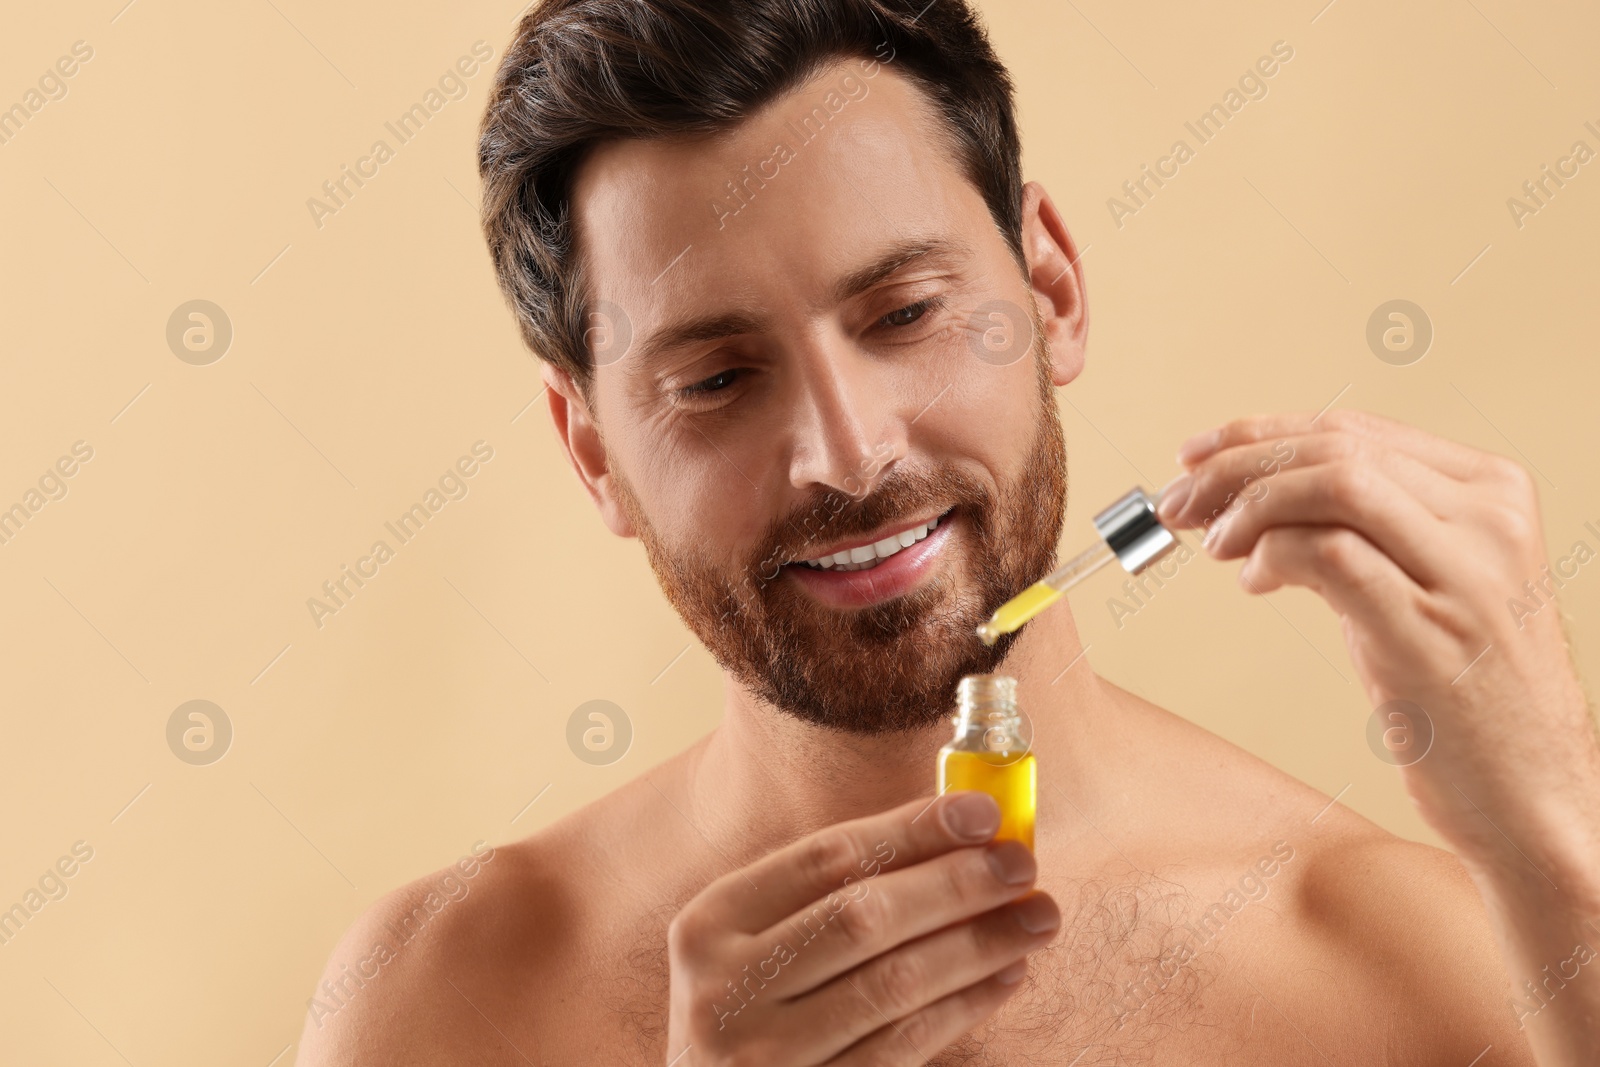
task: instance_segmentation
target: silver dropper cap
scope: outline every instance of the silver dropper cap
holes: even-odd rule
[[[1176,537],[1160,523],[1155,514],[1156,502],[1139,486],[1096,515],[1093,521],[1097,530],[1128,573],[1137,574],[1170,551],[1176,544]]]

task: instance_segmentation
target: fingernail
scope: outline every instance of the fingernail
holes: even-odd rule
[[[1013,905],[1013,913],[1018,923],[1030,934],[1039,934],[1058,928],[1060,919],[1058,909],[1048,897],[1041,895],[1033,895]]]
[[[946,827],[959,838],[974,841],[983,841],[992,837],[999,827],[1000,815],[998,804],[988,794],[980,792],[962,792],[952,797],[943,808],[941,816]]]
[[[1208,456],[1216,450],[1221,441],[1221,428],[1207,431],[1193,436],[1180,446],[1177,455],[1177,461],[1183,465],[1191,465]]]
[[[1194,479],[1190,474],[1185,473],[1173,480],[1161,493],[1157,507],[1158,518],[1167,523],[1173,522],[1181,512],[1192,492]]]
[[[1028,972],[1028,964],[1026,958],[1009,965],[993,975],[997,983],[1008,986],[1015,985],[1021,982]]]
[[[1204,536],[1201,546],[1208,551],[1212,550],[1221,537],[1228,520],[1224,518],[1213,523]]]
[[[1017,885],[1029,883],[1036,875],[1037,865],[1031,851],[1018,842],[1005,841],[986,849],[986,857],[993,872],[1000,881],[1009,885]]]

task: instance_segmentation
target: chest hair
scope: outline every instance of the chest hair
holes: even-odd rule
[[[997,1015],[927,1061],[933,1067],[1100,1067],[1148,1062],[1158,1042],[1198,1024],[1202,1016],[1202,995],[1212,976],[1202,955],[1175,966],[1174,946],[1184,940],[1177,928],[1190,910],[1190,895],[1178,884],[1144,873],[1125,879],[1089,879],[1051,888],[1064,916],[1061,933],[1048,948],[1032,954],[1030,975]],[[618,972],[600,982],[606,1008],[617,1020],[641,1067],[664,1064],[668,997],[666,926],[683,902],[661,905],[640,917]]]

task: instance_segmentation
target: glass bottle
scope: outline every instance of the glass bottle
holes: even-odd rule
[[[1022,735],[1022,718],[1017,706],[1015,678],[1002,675],[968,675],[958,685],[954,738],[939,751],[937,768],[939,793],[951,790],[976,790],[991,794],[1000,806],[1001,824],[995,840],[1016,840],[1033,849],[1037,786],[1036,762],[1029,743]]]

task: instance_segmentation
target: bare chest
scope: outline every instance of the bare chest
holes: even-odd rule
[[[1216,1001],[1228,1004],[1222,1015],[1234,1015],[1231,995],[1218,996],[1212,986],[1221,961],[1215,953],[1174,953],[1183,901],[1158,885],[1080,884],[1070,904],[1058,894],[1066,921],[1058,941],[1032,957],[1030,975],[1022,987],[989,1022],[927,1061],[937,1067],[987,1067],[1031,1065],[1070,1067],[1158,1062],[1164,1067],[1245,1062],[1226,1054],[1239,1049],[1236,1041],[1216,1039],[1234,1027],[1217,1027]],[[576,987],[587,990],[580,1003],[573,1003],[553,1061],[594,1059],[603,1049],[605,1062],[659,1066],[665,1063],[669,979],[665,948],[667,909],[656,919],[641,925],[626,950],[610,954],[613,962]]]
[[[1192,1029],[1205,1015],[1201,991],[1207,978],[1200,968],[1171,976],[1165,983],[1132,960],[1107,960],[1100,945],[1086,961],[1085,945],[1059,944],[1034,956],[1030,975],[1016,995],[988,1023],[927,1061],[934,1067],[1070,1067],[1159,1062],[1166,1066],[1225,1062],[1221,1057],[1193,1058],[1200,1049]],[[616,975],[591,988],[608,991],[589,1000],[570,1021],[584,1020],[563,1041],[550,1062],[598,1061],[659,1067],[667,1062],[666,1036],[668,981],[665,965]],[[1136,992],[1144,969],[1143,993]],[[1088,962],[1088,972],[1073,967]]]

